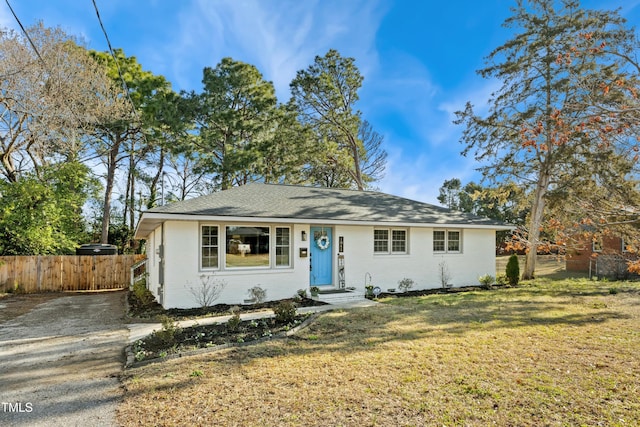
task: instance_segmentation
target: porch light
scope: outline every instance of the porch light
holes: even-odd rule
[[[301,239],[302,241],[306,241],[307,240],[307,236],[306,231],[303,230],[301,233]]]

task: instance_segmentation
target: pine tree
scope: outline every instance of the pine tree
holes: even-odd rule
[[[523,277],[528,280],[534,276],[537,246],[540,242],[540,233],[550,197],[587,180],[625,179],[625,173],[611,169],[626,165],[611,160],[619,156],[620,136],[628,134],[638,125],[627,119],[619,121],[614,110],[605,117],[602,113],[608,106],[619,105],[622,98],[631,98],[622,87],[612,82],[637,82],[637,72],[623,64],[623,52],[636,41],[635,34],[624,27],[625,21],[617,12],[582,10],[577,0],[519,0],[512,16],[506,20],[505,26],[521,30],[510,40],[489,54],[486,68],[479,70],[481,77],[498,79],[503,85],[489,100],[489,114],[485,117],[477,115],[469,102],[464,111],[458,111],[456,123],[466,125],[461,141],[466,146],[462,154],[474,153],[476,160],[484,163],[480,169],[486,178],[496,181],[511,180],[533,194],[528,226],[524,230],[529,246]]]

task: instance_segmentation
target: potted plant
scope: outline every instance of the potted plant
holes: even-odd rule
[[[372,298],[373,298],[373,285],[370,284],[365,286],[366,294],[365,292],[365,297]]]
[[[311,296],[313,297],[317,297],[319,292],[319,288],[317,286],[313,286],[310,288]]]

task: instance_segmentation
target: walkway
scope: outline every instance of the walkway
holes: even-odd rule
[[[304,307],[298,308],[297,312],[301,314],[308,313],[315,313],[334,310],[339,310],[375,306],[377,302],[365,299],[335,304],[329,304],[320,306]],[[130,344],[151,334],[153,331],[162,329],[161,323],[139,323],[128,325],[129,331],[129,342]],[[226,323],[232,315],[224,315],[222,316],[209,317],[191,320],[185,320],[177,322],[179,327],[184,328],[190,327],[196,325],[206,325],[220,323]],[[244,313],[240,314],[241,320],[255,320],[274,317],[274,310],[263,310],[261,311]]]

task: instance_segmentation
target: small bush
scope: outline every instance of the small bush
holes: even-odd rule
[[[239,313],[239,312],[235,306],[231,311],[232,315],[227,322],[227,329],[232,332],[238,331],[241,321]]]
[[[508,282],[508,280],[505,274],[500,274],[496,276],[495,284],[500,285],[505,286]]]
[[[226,286],[226,282],[222,280],[217,280],[213,278],[213,275],[203,275],[200,276],[200,284],[195,286],[188,286],[187,289],[199,306],[203,308],[212,306],[214,301],[218,298]]]
[[[133,296],[137,301],[139,308],[148,308],[152,306],[155,302],[155,298],[153,294],[147,289],[146,284],[146,280],[139,280],[134,284],[133,289]]]
[[[398,282],[398,289],[402,292],[406,292],[412,288],[415,282],[412,279],[408,278],[404,278]]]
[[[483,287],[489,290],[495,281],[495,278],[489,274],[485,274],[485,275],[479,277],[479,282],[482,286]]]
[[[259,285],[256,285],[248,290],[248,293],[253,303],[258,304],[263,303],[266,299],[266,293],[268,292]]]
[[[275,321],[282,323],[289,323],[294,321],[297,315],[296,308],[295,304],[290,301],[282,301],[275,306],[273,310],[275,314]]]
[[[518,285],[520,273],[518,258],[516,254],[512,254],[509,258],[506,267],[506,272],[505,270],[506,275],[509,285],[514,286]]]
[[[451,279],[451,274],[449,270],[448,265],[446,261],[441,261],[438,266],[440,280],[442,287],[442,288],[447,289],[451,288],[452,284],[450,283]]]
[[[301,300],[306,299],[308,298],[307,291],[306,289],[299,289],[297,292],[297,298]]]
[[[166,346],[170,347],[176,344],[176,337],[180,330],[179,326],[171,317],[164,315],[161,318],[162,326],[162,330],[154,332],[154,335]]]

